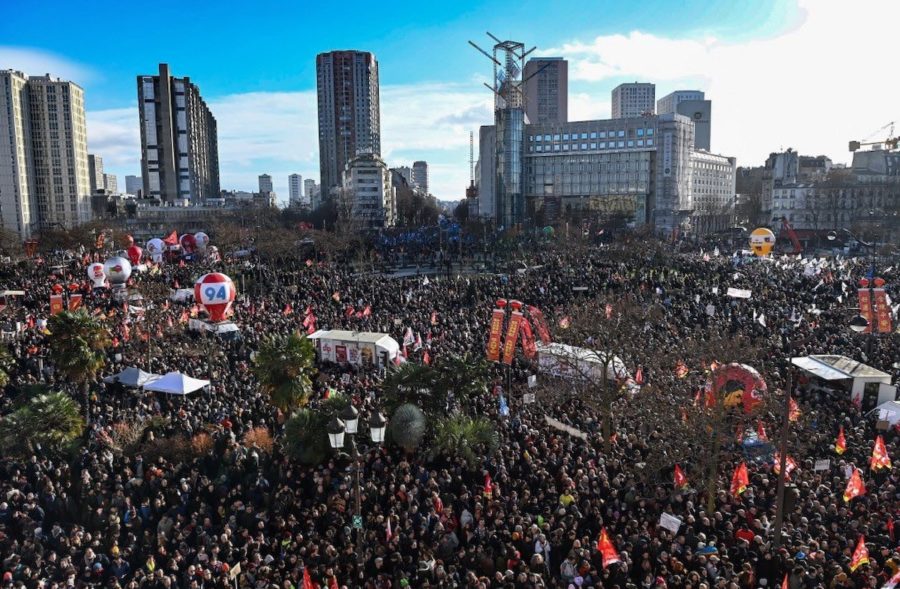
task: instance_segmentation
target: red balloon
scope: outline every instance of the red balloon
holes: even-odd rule
[[[63,292],[63,288],[60,284],[55,284],[52,286],[52,290],[54,294],[59,294]]]
[[[884,286],[885,285],[885,281],[884,279],[880,277],[876,277],[874,280],[874,285],[879,288]]]
[[[184,234],[180,240],[180,244],[185,253],[192,253],[196,250],[196,246],[197,246],[195,237],[191,234]]]
[[[232,280],[226,275],[219,273],[212,273],[202,276],[194,285],[194,297],[196,301],[203,305],[213,322],[223,321],[229,314],[236,295],[236,291]]]
[[[135,245],[131,245],[127,250],[127,254],[130,261],[133,265],[137,265],[140,261],[142,256],[143,250],[139,246]]]

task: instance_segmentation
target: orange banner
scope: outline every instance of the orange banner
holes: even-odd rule
[[[50,314],[53,315],[63,312],[64,308],[63,299],[62,295],[50,295]]]
[[[858,291],[859,304],[860,310],[860,315],[866,318],[869,324],[863,332],[867,333],[871,332],[874,316],[871,297],[870,296],[870,292],[868,288],[860,288]]]
[[[523,314],[518,311],[512,312],[504,344],[503,355],[503,363],[510,365],[514,356],[521,322],[523,318]]]
[[[885,289],[883,288],[877,288],[873,290],[876,321],[876,325],[878,333],[891,333],[892,329],[891,310],[888,304]]]
[[[82,302],[82,294],[72,294],[69,296],[68,309],[71,313],[81,308]]]
[[[494,309],[492,317],[487,348],[487,356],[488,360],[494,362],[499,361],[500,357],[500,343],[505,315],[505,310],[499,309]]]

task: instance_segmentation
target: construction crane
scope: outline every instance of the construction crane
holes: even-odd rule
[[[853,152],[857,151],[863,146],[879,146],[883,144],[886,150],[895,149],[900,141],[900,137],[895,136],[894,129],[895,123],[892,121],[882,127],[863,140],[851,140],[849,143],[849,151]],[[887,138],[880,140],[870,140],[874,137],[881,134],[888,129]]]

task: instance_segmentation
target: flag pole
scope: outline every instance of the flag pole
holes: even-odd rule
[[[778,475],[776,513],[774,533],[774,547],[780,547],[784,516],[785,503],[786,469],[788,437],[790,429],[790,403],[792,398],[793,384],[792,355],[793,339],[788,339],[788,359],[787,382],[784,401],[782,425],[779,447],[780,454],[779,458],[780,468]]]

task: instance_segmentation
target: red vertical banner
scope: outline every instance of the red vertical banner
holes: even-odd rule
[[[494,309],[491,322],[487,347],[487,358],[489,361],[496,362],[500,360],[500,350],[502,333],[505,316],[505,311],[506,301],[502,299],[497,301],[497,308]]]
[[[873,307],[869,289],[867,287],[858,289],[858,296],[859,300],[860,314],[868,320],[869,324],[863,332],[867,333],[871,332],[874,319]]]
[[[533,306],[528,306],[529,313],[535,324],[535,328],[543,344],[545,345],[549,344],[551,340],[546,320],[541,310]]]
[[[72,294],[69,296],[68,309],[71,313],[81,308],[82,302],[82,294]]]
[[[503,356],[502,360],[504,364],[511,365],[514,356],[523,315],[520,310],[521,303],[516,307],[517,300],[511,303],[514,309],[511,315],[507,331],[503,349]]]
[[[537,354],[534,336],[529,320],[526,317],[521,321],[522,339],[523,351],[526,358],[533,359]]]
[[[874,297],[875,323],[878,333],[891,333],[892,329],[891,310],[888,304],[886,293],[884,288],[877,288],[873,290]]]
[[[50,314],[53,315],[63,312],[64,308],[62,295],[50,295]]]

